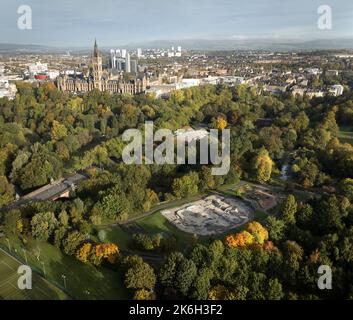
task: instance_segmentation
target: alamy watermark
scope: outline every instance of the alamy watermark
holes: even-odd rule
[[[17,273],[20,274],[20,277],[18,278],[17,285],[20,290],[23,290],[28,289],[28,290],[32,289],[32,269],[27,265],[22,265],[18,267]]]
[[[321,275],[318,280],[317,284],[319,289],[322,290],[331,290],[332,288],[332,270],[330,266],[326,265],[321,265],[318,269],[318,274],[322,274]]]
[[[31,30],[32,28],[32,10],[30,6],[28,5],[22,5],[18,7],[17,12],[20,15],[17,21],[17,25],[20,30]]]
[[[318,9],[317,13],[320,15],[317,24],[319,29],[322,30],[332,30],[332,10],[331,6],[327,5],[322,5],[318,7]]]
[[[210,163],[217,166],[212,168],[211,175],[225,175],[229,172],[230,166],[230,129],[225,129],[221,130],[215,129],[210,129],[208,133],[196,138],[191,134],[197,132],[194,130],[178,130],[176,136],[170,129],[159,129],[154,134],[153,127],[153,121],[148,121],[145,123],[144,134],[138,129],[129,129],[124,132],[122,136],[123,141],[130,143],[123,149],[122,158],[125,164],[185,164],[197,164],[197,163],[206,165]],[[199,153],[198,151],[197,145],[199,145]],[[221,136],[221,144],[220,139],[219,132]]]

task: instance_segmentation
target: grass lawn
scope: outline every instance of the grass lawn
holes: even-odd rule
[[[108,227],[104,226],[100,226],[96,227],[97,231],[104,230],[105,232],[105,242],[115,243],[119,248],[123,249],[127,249],[132,238],[130,233],[122,228],[122,227],[118,225],[113,225],[115,226],[110,226]],[[98,238],[97,236],[97,240],[98,242]]]
[[[353,127],[349,126],[343,126],[340,128],[339,137],[340,141],[344,143],[350,143],[352,146],[353,144]]]
[[[52,283],[66,291],[74,299],[128,299],[128,293],[123,285],[119,272],[104,268],[97,268],[91,265],[82,263],[71,257],[62,253],[60,250],[46,242],[34,240],[29,240],[25,250],[29,265],[41,274]],[[25,255],[20,240],[15,237],[10,237],[11,253],[18,257],[21,261],[25,262]],[[4,238],[1,238],[0,243],[3,247],[8,245]],[[39,260],[34,256],[35,251],[40,252]],[[64,280],[62,275],[66,275],[66,290],[65,289]]]
[[[152,234],[159,234],[157,233],[165,234],[173,236],[177,239],[178,243],[181,247],[181,248],[185,248],[190,242],[193,236],[192,234],[185,233],[174,226],[159,212],[158,212],[148,216],[140,219],[136,221],[136,224],[146,231],[147,233]]]
[[[255,220],[260,222],[264,220],[268,217],[268,214],[266,212],[258,210],[257,209],[254,213]]]
[[[0,249],[0,299],[11,300],[63,300],[69,298],[65,293],[45,280],[35,273],[32,274],[32,289],[28,290],[19,290],[17,282],[20,276],[17,272],[18,268],[22,263],[10,256],[5,252]]]

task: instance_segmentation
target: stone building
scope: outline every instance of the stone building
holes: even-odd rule
[[[100,55],[96,41],[95,42],[92,57],[92,67],[88,76],[73,76],[65,75],[57,78],[57,86],[60,91],[81,92],[88,92],[95,89],[102,91],[107,91],[111,93],[126,94],[137,94],[145,91],[148,84],[148,80],[146,76],[136,77],[130,80],[125,79],[122,74],[114,75],[106,70],[103,70],[102,63],[102,56]]]

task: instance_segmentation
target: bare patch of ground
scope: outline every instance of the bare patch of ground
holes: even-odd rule
[[[250,201],[253,205],[258,207],[258,209],[262,210],[267,211],[273,208],[283,200],[284,196],[268,188],[261,186],[249,185],[243,186],[242,198],[247,201]]]

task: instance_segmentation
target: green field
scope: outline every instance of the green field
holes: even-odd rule
[[[184,248],[189,244],[191,239],[192,239],[192,235],[184,232],[180,230],[174,226],[159,212],[158,212],[146,217],[142,218],[136,221],[136,224],[146,231],[147,233],[152,234],[158,234],[158,233],[175,237],[179,245]]]
[[[1,250],[0,251],[0,299],[11,300],[59,300],[68,299],[67,295],[59,289],[46,281],[35,273],[32,274],[32,289],[28,290],[20,290],[17,285],[17,282],[20,275],[17,273],[18,267],[22,264]]]
[[[353,145],[353,127],[346,126],[342,126],[340,129],[339,138],[342,143],[351,143],[349,144]]]
[[[129,296],[127,291],[122,282],[121,276],[120,272],[111,270],[106,268],[97,268],[91,265],[83,263],[70,256],[64,254],[57,248],[46,242],[34,240],[30,240],[24,247],[20,240],[10,236],[11,253],[18,257],[21,261],[25,262],[25,252],[29,264],[32,268],[45,277],[49,281],[67,292],[69,296],[75,299],[127,299]],[[8,244],[3,237],[0,241],[0,245],[5,248]],[[34,251],[40,252],[39,261],[35,256]],[[66,290],[64,282],[62,275],[66,276]]]
[[[107,227],[105,226],[101,226],[97,227],[97,232],[101,231],[99,230],[104,230],[105,234],[105,242],[109,242],[114,243],[121,249],[127,249],[131,240],[132,240],[131,234],[120,226],[118,225],[114,225]],[[99,241],[99,240],[97,236],[94,240]]]

